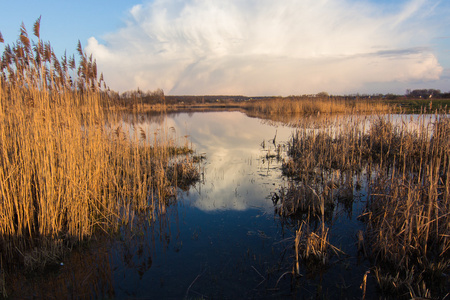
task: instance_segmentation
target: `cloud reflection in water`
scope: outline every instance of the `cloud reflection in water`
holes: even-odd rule
[[[175,128],[177,136],[188,135],[196,153],[206,153],[206,160],[204,166],[205,180],[197,186],[196,190],[192,190],[188,197],[192,205],[204,211],[229,210],[245,210],[251,208],[257,208],[269,211],[273,209],[273,204],[268,198],[275,187],[278,187],[281,181],[280,163],[275,160],[267,160],[265,156],[267,151],[263,150],[261,143],[265,140],[266,150],[270,146],[273,153],[274,145],[268,142],[276,136],[276,144],[287,142],[292,133],[293,128],[282,126],[275,126],[262,123],[260,119],[250,118],[239,112],[210,112],[208,113],[185,113],[168,116],[164,126]],[[145,130],[155,131],[155,124],[151,124],[152,129],[145,128]]]

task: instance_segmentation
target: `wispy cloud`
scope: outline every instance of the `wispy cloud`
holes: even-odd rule
[[[307,0],[303,1],[241,0],[222,1],[216,0],[157,0],[134,6],[129,12],[129,17],[122,29],[102,37],[106,44],[101,44],[94,38],[89,39],[86,49],[95,56],[111,87],[122,91],[139,87],[144,90],[162,88],[169,94],[226,94],[271,95],[312,93],[324,90],[334,93],[345,93],[363,90],[366,84],[399,81],[423,81],[439,79],[442,69],[436,57],[428,46],[430,33],[423,21],[423,11],[429,12],[437,2],[422,0],[407,1],[388,12],[381,4],[346,0]]]

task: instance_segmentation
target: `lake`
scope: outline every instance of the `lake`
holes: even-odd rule
[[[366,183],[360,181],[351,192],[351,201],[338,201],[329,213],[327,225],[330,229],[330,243],[342,252],[331,256],[329,263],[324,268],[311,268],[301,264],[299,276],[292,275],[295,262],[294,239],[299,220],[283,218],[277,212],[273,197],[289,185],[289,179],[282,176],[282,161],[286,155],[286,144],[295,132],[294,127],[247,116],[239,112],[203,112],[199,113],[180,113],[154,117],[140,116],[136,126],[142,128],[150,138],[154,135],[166,135],[192,147],[197,155],[204,157],[199,166],[202,178],[187,191],[179,190],[177,201],[173,201],[166,213],[150,221],[144,216],[136,216],[133,231],[124,229],[111,239],[104,242],[94,242],[88,247],[78,249],[55,270],[32,281],[36,293],[66,298],[71,296],[128,299],[200,299],[297,298],[362,299],[361,285],[364,275],[372,265],[357,250],[357,234],[365,225],[356,219],[363,213],[367,199]],[[366,299],[378,298],[375,278],[368,276]],[[17,287],[27,290],[30,282],[18,280]],[[132,126],[125,117],[122,126],[131,130]],[[325,130],[336,130],[336,127],[325,127]],[[332,124],[341,117],[334,117]],[[321,129],[310,127],[312,131]],[[308,126],[306,121],[301,126]]]
[[[323,294],[333,298],[337,294],[359,298],[363,294],[359,288],[364,274],[369,268],[369,263],[356,256],[357,231],[364,227],[356,218],[363,211],[366,194],[355,191],[355,200],[351,206],[337,205],[334,210],[331,228],[331,243],[344,251],[345,255],[333,258],[328,269],[310,274],[305,270],[303,276],[294,280],[291,274],[294,262],[294,249],[295,225],[284,222],[275,212],[272,197],[281,187],[287,186],[287,180],[281,174],[281,160],[284,155],[283,146],[293,134],[295,128],[250,117],[238,112],[210,112],[205,113],[182,113],[154,119],[147,118],[138,125],[147,132],[166,130],[168,134],[187,139],[197,154],[203,154],[206,158],[201,164],[202,180],[187,192],[181,192],[177,202],[166,215],[144,230],[139,238],[132,241],[134,249],[117,241],[111,251],[111,264],[114,295],[118,298],[134,297],[139,298],[236,298],[287,297],[295,295],[308,298]],[[276,157],[277,147],[280,147],[280,157]]]

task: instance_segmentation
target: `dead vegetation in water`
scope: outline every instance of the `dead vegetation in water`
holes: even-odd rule
[[[380,117],[370,121],[350,123],[337,129],[320,128],[316,130],[304,128],[299,129],[292,139],[289,148],[290,159],[283,164],[283,171],[303,183],[313,180],[327,186],[326,182],[312,178],[323,178],[326,172],[351,172],[367,182],[369,195],[366,211],[360,218],[366,223],[366,232],[358,237],[358,247],[370,256],[374,263],[374,275],[382,292],[400,297],[442,297],[450,286],[450,199],[449,195],[450,177],[450,121],[445,111],[432,116],[426,115],[418,116],[416,120],[394,123],[389,116]],[[302,188],[293,193],[292,202],[280,210],[303,206]],[[318,237],[323,230],[316,233]],[[349,191],[354,189],[349,185]]]
[[[200,174],[198,166],[192,161],[189,157],[188,159],[182,160],[172,164],[169,167],[167,173],[170,178],[172,178],[174,185],[183,190],[187,190],[195,183],[200,180]]]
[[[302,221],[299,228],[296,232],[295,243],[295,247],[296,265],[295,270],[296,274],[300,275],[300,264],[302,263],[306,265],[306,269],[311,272],[317,272],[317,269],[325,268],[329,261],[329,257],[331,248],[335,248],[329,243],[329,228],[325,226],[320,226],[320,229],[316,230],[312,230],[310,225],[306,221]]]
[[[450,198],[449,194],[450,156],[449,150],[450,142],[450,123],[448,118],[443,117],[432,124],[429,139],[420,139],[414,138],[414,144],[406,143],[413,151],[397,154],[402,158],[397,165],[391,166],[389,172],[385,171],[372,181],[372,195],[366,216],[368,225],[367,232],[372,247],[372,251],[380,265],[378,272],[381,278],[392,272],[389,266],[396,265],[397,276],[405,282],[397,285],[398,289],[423,297],[430,295],[436,296],[436,291],[448,290],[450,282],[448,275],[450,271]],[[414,273],[413,281],[407,279]],[[427,136],[426,132],[419,135]]]
[[[338,255],[344,254],[341,250],[330,243],[330,227],[333,222],[333,214],[337,203],[345,203],[346,201],[348,190],[346,182],[342,181],[343,178],[353,178],[341,175],[339,172],[331,172],[322,169],[322,173],[307,174],[297,174],[296,181],[290,181],[287,188],[281,187],[278,192],[273,194],[272,198],[275,208],[275,213],[279,216],[281,223],[295,229],[295,239],[294,243],[295,251],[295,262],[293,270],[293,274],[297,276],[302,275],[299,267],[303,266],[308,274],[314,276],[325,271],[328,267],[332,256],[340,257]]]
[[[314,218],[320,218],[323,214],[326,221],[330,221],[335,204],[332,197],[330,197],[331,191],[329,187],[325,187],[325,189],[318,185],[313,187],[303,183],[295,184],[291,182],[287,188],[281,187],[279,191],[272,196],[272,200],[275,206],[275,213],[279,215],[284,220],[290,219],[297,220],[304,220]],[[322,191],[318,191],[319,187]]]
[[[313,276],[323,273],[330,265],[330,261],[333,256],[337,258],[346,254],[330,242],[330,236],[335,208],[339,204],[344,205],[344,209],[351,215],[353,199],[353,185],[347,182],[346,178],[353,179],[348,174],[344,175],[338,172],[330,172],[326,170],[319,174],[314,174],[314,176],[307,174],[300,180],[290,181],[287,188],[281,187],[278,192],[273,194],[272,198],[275,208],[275,213],[278,215],[283,226],[287,226],[295,229],[295,239],[294,243],[295,253],[295,262],[293,270],[293,274],[297,276],[301,275],[301,266],[304,267],[308,275]]]
[[[83,52],[80,42],[77,49],[80,63],[76,66],[74,57],[57,58],[49,43],[41,40],[39,32],[40,18],[35,22],[34,33],[38,41],[31,41],[23,24],[17,44],[6,45],[2,57],[0,74],[0,244],[4,268],[15,265],[27,267],[32,270],[59,260],[75,245],[99,232],[113,233],[121,226],[132,222],[135,215],[141,212],[148,213],[150,219],[155,217],[156,212],[165,210],[167,198],[175,197],[178,183],[185,189],[198,178],[198,171],[192,161],[190,150],[177,144],[170,137],[156,134],[151,142],[145,138],[151,134],[138,129],[133,134],[117,125],[121,118],[109,112],[110,104],[109,92],[103,81],[103,76],[98,74],[95,60]]]

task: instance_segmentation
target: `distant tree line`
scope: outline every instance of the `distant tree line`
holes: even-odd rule
[[[407,91],[406,89],[406,96],[409,98],[450,98],[450,92],[444,93],[440,92],[442,91],[438,89],[418,89],[412,90],[408,89]]]
[[[115,98],[117,102],[124,105],[135,104],[152,104],[150,105],[159,104],[165,104],[166,100],[164,92],[162,89],[157,89],[154,91],[149,90],[145,92],[139,89],[124,92],[120,94],[116,94],[114,98]]]

